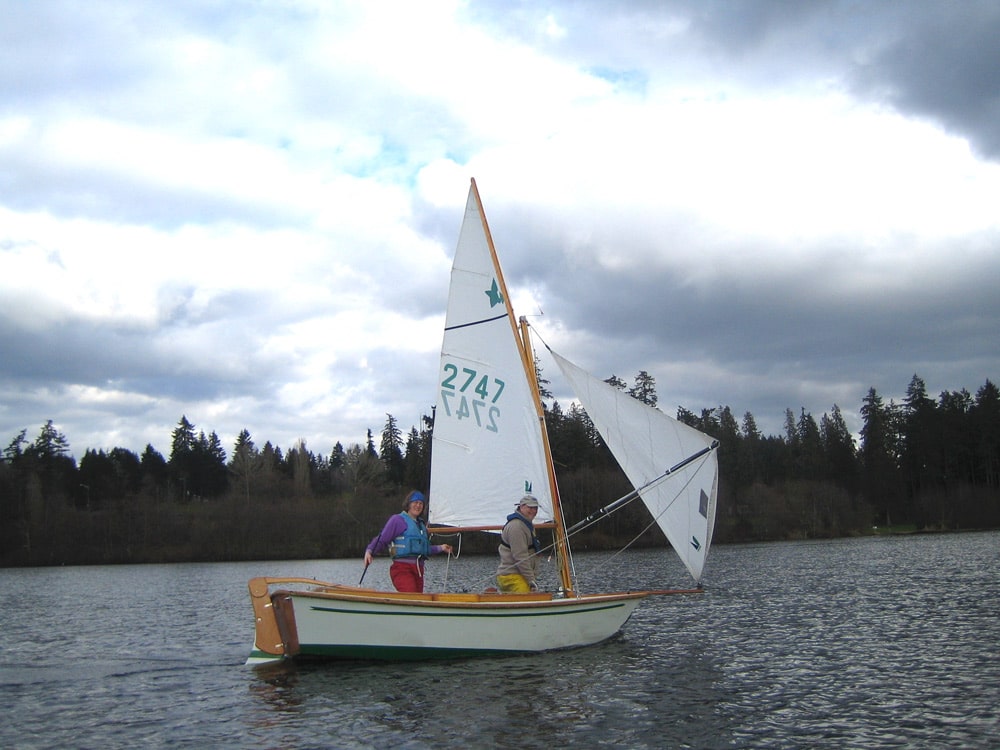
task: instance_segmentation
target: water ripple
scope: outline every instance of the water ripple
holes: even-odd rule
[[[245,580],[263,572],[356,580],[358,561],[56,569],[1,570],[0,700],[7,710],[0,726],[0,748],[97,747],[432,748],[457,747],[808,748],[1000,747],[1000,533],[717,547],[713,552],[704,596],[650,598],[638,609],[621,636],[592,648],[535,656],[397,665],[293,663],[255,671],[241,667],[253,634]],[[618,589],[685,585],[682,568],[662,552],[642,551],[620,556],[583,554],[576,560],[582,573],[609,577]],[[495,566],[491,558],[463,558],[448,566],[448,586],[476,586]],[[428,587],[440,589],[445,569],[430,563]],[[375,569],[368,575],[380,582],[386,571]]]

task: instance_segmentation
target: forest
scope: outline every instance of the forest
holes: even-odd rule
[[[328,455],[313,452],[301,441],[284,449],[267,441],[260,446],[244,428],[228,454],[214,430],[207,434],[183,415],[172,432],[167,458],[150,444],[139,454],[124,448],[86,450],[77,463],[68,440],[49,420],[31,441],[26,428],[12,438],[0,458],[0,566],[338,558],[358,556],[410,488],[428,490],[433,415],[405,433],[391,414],[387,414],[378,441],[370,428],[363,444],[334,445]],[[783,435],[762,435],[749,411],[739,421],[728,405],[692,411],[679,407],[676,418],[720,440],[720,487],[715,543],[839,537],[862,534],[1000,528],[1000,390],[989,380],[973,395],[963,389],[929,396],[924,381],[914,374],[902,403],[887,402],[871,387],[859,406],[862,428],[856,441],[836,404],[818,420],[809,412],[786,410]],[[549,433],[565,515],[570,524],[632,489],[582,409],[574,403],[565,409],[551,397],[539,372]],[[660,533],[641,504],[634,502],[574,540],[574,549],[615,549],[627,544],[662,544]],[[642,370],[630,385],[613,375],[607,382],[656,407],[655,379]],[[495,539],[469,537],[465,551],[495,552]],[[498,508],[498,523],[508,511]]]

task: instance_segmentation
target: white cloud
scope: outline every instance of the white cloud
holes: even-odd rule
[[[325,452],[335,440],[358,441],[392,409],[418,419],[430,397],[450,260],[470,175],[477,178],[519,312],[546,311],[540,326],[590,358],[598,374],[652,371],[665,391],[691,408],[724,403],[781,424],[780,401],[822,412],[835,400],[848,412],[859,402],[858,382],[889,389],[888,374],[908,381],[911,362],[968,378],[932,387],[976,389],[1000,360],[985,332],[996,308],[983,281],[996,272],[1000,169],[971,150],[966,135],[849,89],[861,40],[838,58],[825,47],[786,58],[786,46],[755,42],[685,13],[684,5],[644,8],[643,26],[624,8],[533,7],[401,2],[372,4],[303,3],[234,9],[171,5],[144,12],[113,4],[86,14],[25,13],[35,35],[17,33],[7,52],[8,71],[36,70],[31,87],[9,85],[0,96],[0,337],[8,362],[0,372],[0,433],[61,419],[74,446],[168,447],[169,431],[183,413],[230,444],[241,428],[286,447],[299,437]],[[813,33],[804,11],[787,21],[796,34]],[[868,352],[845,373],[844,352]],[[953,335],[935,339],[926,321]]]

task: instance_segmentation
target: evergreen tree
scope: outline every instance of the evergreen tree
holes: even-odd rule
[[[720,443],[720,449],[718,456],[721,486],[730,494],[735,492],[738,479],[738,472],[737,468],[739,453],[738,446],[740,442],[739,426],[729,406],[724,406],[719,409],[718,432],[716,436]]]
[[[11,464],[17,461],[24,453],[24,448],[28,443],[26,436],[28,430],[22,429],[19,434],[15,436],[4,450],[3,455],[1,460]]]
[[[260,457],[259,483],[262,493],[266,496],[276,497],[280,494],[286,471],[286,463],[280,447],[273,446],[270,441],[266,441],[264,446],[261,450]]]
[[[799,430],[792,409],[786,408],[785,413],[784,430],[786,443],[791,447],[797,447],[799,442]]]
[[[422,434],[413,426],[407,436],[404,461],[403,483],[406,487],[426,490],[429,486],[429,446],[426,434]]]
[[[210,497],[216,497],[225,493],[228,487],[227,457],[218,434],[213,430],[208,436],[207,441],[202,433],[199,440],[199,458],[201,478],[201,492]]]
[[[236,481],[236,485],[245,499],[246,503],[250,504],[251,494],[251,485],[261,469],[260,454],[255,445],[248,430],[244,428],[240,432],[234,445],[232,457],[228,468]]]
[[[717,439],[720,437],[720,422],[717,408],[706,408],[702,410],[700,418],[697,421],[697,428],[706,434]]]
[[[752,413],[748,411],[744,414],[741,430],[741,434],[733,447],[736,454],[736,488],[746,488],[752,486],[755,482],[760,480],[761,442],[762,437]],[[725,449],[725,445],[721,446]]]
[[[613,374],[608,378],[604,382],[621,391],[625,391],[627,388],[626,382],[617,376]]]
[[[939,397],[938,408],[941,418],[941,428],[940,441],[942,448],[942,473],[946,485],[971,484],[975,483],[975,468],[976,440],[972,429],[970,416],[973,406],[973,397],[966,389],[960,391],[942,392]]]
[[[306,498],[312,496],[312,477],[315,460],[313,455],[308,451],[305,439],[299,439],[294,447],[289,451],[286,459],[291,468],[292,474],[292,481],[296,498]]]
[[[168,463],[175,491],[182,500],[187,501],[193,498],[214,497],[226,492],[228,483],[228,474],[225,451],[217,434],[214,430],[208,435],[202,430],[195,437],[195,425],[183,416],[171,435],[171,453]]]
[[[871,388],[863,401],[861,415],[864,423],[861,432],[862,485],[865,497],[871,506],[880,510],[883,523],[887,525],[904,522],[903,509],[900,503],[895,449],[898,441],[895,432],[895,422],[891,408],[887,408],[875,388]]]
[[[330,456],[329,465],[331,471],[335,472],[342,469],[346,458],[344,449],[342,444],[339,440],[334,446]]]
[[[804,479],[818,479],[826,476],[828,472],[825,461],[825,454],[819,428],[814,418],[802,408],[796,428],[798,448],[798,454],[797,477]]]
[[[168,461],[171,462],[185,454],[190,454],[194,452],[196,446],[195,427],[192,423],[187,420],[186,415],[182,415],[177,427],[173,431],[171,435],[171,453]]]
[[[994,489],[1000,488],[1000,390],[988,379],[985,384],[977,391],[974,404],[970,412],[970,423],[976,439],[975,455],[976,461],[976,477],[984,486]]]
[[[197,440],[194,432],[195,426],[187,420],[186,415],[182,415],[181,419],[171,435],[171,451],[168,461],[171,477],[179,491],[179,496],[182,501],[186,502],[197,489],[194,484],[197,475],[196,456]]]
[[[909,504],[916,510],[918,526],[927,524],[926,513],[927,496],[939,487],[942,474],[942,464],[940,435],[941,425],[935,401],[928,397],[925,382],[915,373],[908,386],[901,415],[900,465],[909,495]]]
[[[854,439],[848,428],[838,405],[834,404],[830,415],[824,414],[821,420],[820,430],[827,470],[826,478],[832,481],[853,496],[859,489],[859,475],[857,461],[857,450]]]
[[[342,444],[339,440],[334,446],[329,459],[330,485],[334,492],[340,492],[347,488],[344,475],[344,469],[346,462],[346,454]]]
[[[114,465],[109,456],[102,450],[95,451],[90,449],[86,449],[79,466],[80,491],[77,501],[77,507],[88,510],[100,508],[105,501],[119,495],[119,489],[116,485]]]
[[[55,428],[52,420],[50,418],[42,428],[32,447],[36,455],[43,460],[55,459],[67,456],[69,452],[69,444],[66,436]]]
[[[555,400],[551,407],[545,409],[545,422],[549,440],[550,449],[552,453],[553,461],[556,467],[568,468],[575,465],[572,449],[567,445],[564,434],[565,420],[561,405]]]
[[[127,449],[120,447],[115,447],[108,453],[114,467],[115,475],[121,483],[125,493],[131,495],[139,492],[141,488],[142,470],[141,461],[138,455]]]
[[[402,433],[394,416],[387,413],[387,420],[381,435],[380,454],[386,479],[393,485],[399,487],[403,483],[404,468]]]
[[[636,377],[633,386],[628,392],[630,396],[652,407],[656,407],[657,403],[657,397],[655,385],[655,378],[649,374],[646,370],[641,370]]]
[[[697,429],[699,422],[698,417],[691,411],[678,405],[676,416],[677,421]]]
[[[553,398],[553,394],[549,388],[550,381],[542,376],[542,368],[537,353],[534,357],[534,366],[536,381],[538,386],[540,397],[543,400]]]
[[[160,500],[166,491],[169,475],[169,468],[166,460],[151,444],[147,444],[140,458],[141,478],[141,484],[146,495]]]
[[[24,452],[41,484],[41,504],[47,508],[50,500],[61,500],[73,497],[78,489],[76,461],[69,455],[69,442],[65,435],[55,427],[52,420],[47,420],[33,444]]]
[[[560,438],[562,443],[563,459],[567,466],[577,469],[589,466],[600,465],[599,458],[599,449],[607,450],[603,445],[602,441],[595,442],[596,430],[586,412],[581,406],[574,402],[561,420],[562,429]]]

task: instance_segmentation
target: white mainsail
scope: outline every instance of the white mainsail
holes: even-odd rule
[[[433,431],[429,515],[430,525],[470,526],[501,525],[525,492],[533,494],[542,506],[537,520],[553,518],[553,502],[540,423],[528,378],[527,361],[533,370],[533,360],[525,355],[476,186],[472,182],[454,259],[439,373],[438,392]]]
[[[553,518],[555,509],[541,421],[529,379],[534,376],[534,360],[521,341],[476,185],[472,182],[453,263],[441,358],[432,445],[429,523],[433,526],[499,526],[524,493],[532,492],[543,506],[538,520]],[[718,465],[714,439],[617,390],[552,351],[553,356],[600,434],[694,579],[700,581],[712,537],[716,512]],[[698,458],[678,467],[693,456]]]
[[[714,528],[717,498],[718,459],[713,438],[670,417],[589,374],[550,349],[550,352],[595,426],[630,481],[694,579],[700,581]],[[691,457],[701,453],[699,457],[663,479],[664,474]]]

